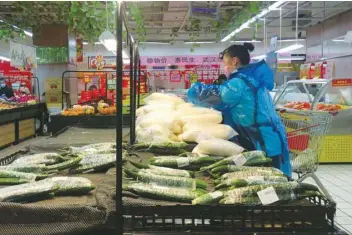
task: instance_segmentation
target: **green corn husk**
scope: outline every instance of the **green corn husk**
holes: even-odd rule
[[[130,160],[129,162],[134,166],[137,168],[142,169],[149,169],[151,173],[153,173],[157,175],[174,176],[183,177],[194,178],[195,175],[194,172],[190,171],[175,169],[163,167],[160,167],[151,165],[147,165],[135,162]]]
[[[236,163],[234,162],[239,156],[243,156],[246,160],[246,163],[245,161],[244,166],[251,166],[255,165],[262,164],[266,163],[267,161],[266,157],[265,152],[261,151],[248,151],[250,152],[245,152],[240,154],[228,157],[211,165],[201,168],[201,171],[208,171],[214,168],[224,165],[233,165]]]
[[[125,173],[129,176],[136,180],[141,181],[147,183],[154,183],[158,185],[173,187],[194,188],[206,189],[207,187],[207,183],[203,181],[196,179],[188,178],[184,177],[164,176],[157,175],[143,171],[144,170],[134,171],[133,171],[129,169],[124,169]]]
[[[194,199],[206,193],[206,191],[199,189],[192,189],[178,188],[162,186],[155,185],[149,184],[133,183],[135,184],[128,185],[127,188],[141,196],[144,196],[149,198],[170,201],[181,202],[185,202],[189,203]]]

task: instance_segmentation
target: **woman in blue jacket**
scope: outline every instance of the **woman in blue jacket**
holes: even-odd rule
[[[200,83],[196,83],[188,90],[188,101],[199,106],[210,107],[222,111],[224,119],[224,123],[233,127],[240,135],[239,144],[249,150],[255,149],[265,151],[268,157],[272,158],[273,166],[283,171],[287,176],[291,177],[291,168],[287,141],[285,129],[281,122],[280,118],[277,114],[269,92],[274,86],[274,77],[273,72],[269,67],[264,60],[256,63],[249,64],[250,60],[249,51],[254,51],[254,46],[250,43],[245,43],[242,45],[233,45],[226,49],[221,55],[221,59],[223,59],[225,71],[228,75],[228,80],[220,85],[207,85]]]

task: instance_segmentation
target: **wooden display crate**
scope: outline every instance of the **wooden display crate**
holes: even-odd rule
[[[8,145],[15,142],[15,124],[13,123],[9,123],[11,124],[5,124],[0,126],[0,134],[1,132],[0,139],[0,148]]]
[[[19,121],[19,140],[22,140],[35,135],[35,119],[26,119],[28,120]]]

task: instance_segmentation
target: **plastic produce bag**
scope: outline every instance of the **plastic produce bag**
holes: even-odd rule
[[[191,138],[193,137],[186,137],[188,136],[192,136],[201,134],[206,135],[212,136],[212,137],[221,139],[228,140],[232,138],[237,135],[239,134],[231,128],[229,125],[220,124],[196,123],[187,123],[183,128],[183,138],[186,142],[189,141],[193,142],[196,141],[197,137],[189,140],[186,139]]]
[[[222,121],[222,114],[220,113],[215,113],[211,114],[202,114],[185,116],[181,116],[180,118],[181,122],[185,125],[188,123],[205,123],[216,124],[220,124]]]
[[[205,114],[220,114],[221,116],[221,112],[217,111],[213,109],[206,108],[200,107],[183,107],[178,109],[178,112],[184,116],[202,115]]]
[[[216,156],[222,156],[227,157],[238,154],[242,153],[245,149],[232,142],[226,140],[218,139],[206,139],[204,140],[198,140],[198,145],[193,149],[192,153],[202,154],[206,154]]]
[[[170,142],[170,137],[173,138],[170,135],[171,133],[169,129],[159,125],[153,125],[146,128],[141,128],[136,134],[136,138],[137,142],[144,143],[159,143]]]
[[[54,178],[49,178],[44,181],[51,182],[52,182],[58,186],[59,188],[55,193],[55,195],[82,195],[87,194],[91,191],[95,189],[95,187],[91,181],[89,179],[81,177],[52,177]]]
[[[145,98],[144,100],[146,104],[150,104],[156,101],[159,102],[167,102],[172,103],[176,105],[180,105],[179,104],[185,103],[184,100],[177,96],[172,94],[156,93],[152,93],[152,94]]]
[[[58,153],[38,153],[40,154],[26,155],[21,157],[12,162],[11,165],[27,165],[46,164],[54,164],[60,156]]]

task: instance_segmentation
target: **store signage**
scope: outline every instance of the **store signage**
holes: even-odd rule
[[[100,70],[105,69],[115,69],[116,67],[116,56],[107,56],[103,57],[102,55],[98,54],[98,55],[94,57],[88,57],[88,65],[89,69],[96,69]]]
[[[352,86],[352,78],[346,78],[344,79],[333,79],[332,84],[333,87],[347,87]]]
[[[270,40],[270,45],[269,50],[270,52],[275,51],[276,51],[277,47],[278,37],[277,35],[275,36],[273,36]]]
[[[218,58],[218,54],[213,56],[153,56],[155,57],[149,56],[142,56],[141,58],[141,62],[143,65],[156,66],[180,65],[199,64],[220,64],[222,61]]]
[[[31,91],[32,90],[31,73],[30,71],[21,71],[15,68],[10,66],[10,62],[5,61],[7,62],[1,62],[0,65],[0,76],[4,77],[5,79],[6,84],[14,89],[19,88],[19,87],[21,83],[25,83],[27,88]]]
[[[28,70],[32,69],[37,68],[36,49],[35,47],[28,46],[17,43],[10,41],[10,50],[11,62],[11,66],[22,69]]]
[[[181,82],[181,76],[180,71],[176,70],[178,71],[170,71],[170,82]]]

